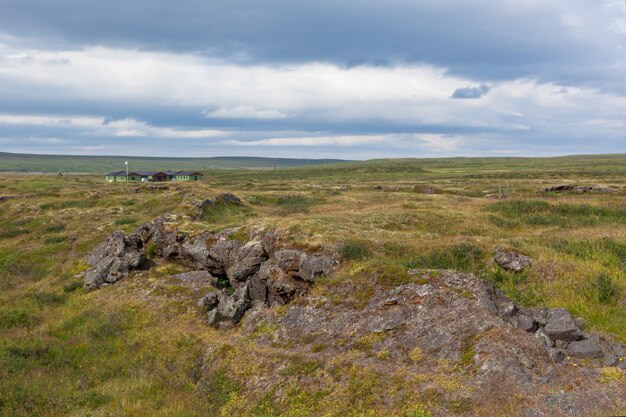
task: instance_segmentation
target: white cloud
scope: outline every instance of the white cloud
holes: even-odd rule
[[[441,68],[419,65],[343,68],[331,64],[315,63],[282,66],[234,65],[187,54],[159,53],[98,47],[79,50],[54,52],[31,50],[22,53],[34,58],[12,65],[0,64],[0,82],[9,85],[16,83],[49,92],[62,92],[65,96],[80,100],[117,102],[213,109],[201,111],[205,117],[281,120],[285,118],[329,122],[375,122],[518,130],[546,127],[545,121],[555,117],[567,119],[575,126],[588,117],[618,122],[623,116],[618,109],[626,107],[626,98],[581,87],[568,87],[566,95],[561,85],[539,83],[529,78],[496,83],[481,100],[451,100],[450,95],[456,90],[473,84],[470,80],[449,75]],[[106,123],[97,133],[115,136],[141,136],[197,138],[220,136],[226,133],[209,129],[190,130],[151,126],[139,121],[129,119]],[[102,124],[102,118],[75,116],[33,116],[3,115],[0,123],[43,124],[91,128]],[[10,60],[16,54],[11,48],[3,47],[0,53]],[[50,64],[62,60],[64,65]],[[511,119],[510,114],[523,115]]]
[[[205,110],[201,113],[208,118],[241,118],[264,119],[282,119],[288,117],[288,114],[275,110],[269,110],[265,109],[263,110],[250,106],[243,105],[241,106],[232,106],[222,107],[216,110]]]
[[[0,124],[48,127],[61,127],[73,129],[81,129],[85,135],[95,135],[119,137],[142,137],[147,136],[159,138],[204,138],[225,136],[229,132],[211,129],[183,129],[155,126],[130,118],[115,120],[108,120],[103,117],[92,117],[71,115],[67,116],[49,115],[30,115],[0,114]]]
[[[404,65],[392,67],[363,66],[347,68],[327,63],[309,63],[293,65],[239,65],[188,54],[160,53],[99,47],[65,51],[23,50],[13,45],[11,37],[0,38],[0,86],[16,86],[43,96],[60,97],[68,102],[122,104],[138,107],[174,108],[206,118],[205,123],[210,126],[214,119],[261,119],[272,132],[247,131],[243,124],[238,132],[202,127],[158,126],[130,117],[111,121],[102,116],[42,114],[38,115],[0,114],[0,125],[17,127],[24,130],[30,127],[55,128],[53,135],[59,130],[66,129],[79,139],[100,136],[138,140],[142,138],[193,139],[217,138],[224,149],[299,147],[313,149],[317,146],[350,148],[375,147],[380,153],[386,147],[400,156],[407,145],[435,153],[467,153],[469,143],[494,143],[493,152],[507,153],[506,138],[518,145],[531,135],[543,138],[572,138],[594,144],[599,137],[611,144],[623,139],[626,98],[620,95],[591,88],[540,82],[529,78],[489,82],[489,91],[478,100],[450,100],[453,91],[479,85],[471,79],[450,75],[445,69],[424,65]],[[337,133],[326,127],[334,124],[344,126],[374,126],[376,134]],[[288,133],[299,123],[308,126],[324,125],[319,136],[310,132]],[[417,133],[422,125],[427,132],[461,132],[454,135]],[[563,19],[575,27],[577,13]],[[391,131],[410,132],[406,134],[385,133],[385,127],[392,127]],[[537,142],[537,149],[546,144]],[[497,132],[490,136],[484,132]]]
[[[394,137],[393,135],[352,135],[348,136],[320,136],[294,137],[272,138],[246,141],[240,140],[230,140],[218,142],[222,144],[240,146],[273,146],[277,147],[290,146],[325,146],[329,145],[344,146],[351,146],[369,144],[384,143]]]

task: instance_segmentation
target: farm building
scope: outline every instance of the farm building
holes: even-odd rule
[[[167,171],[133,172],[119,171],[106,174],[104,179],[108,182],[115,182],[138,181],[146,182],[147,181],[151,182],[174,181],[198,181],[203,179],[203,174],[195,171]]]

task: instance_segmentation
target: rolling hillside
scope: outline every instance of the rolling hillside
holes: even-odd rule
[[[275,163],[277,168],[281,168],[341,162],[341,160],[331,159],[301,159],[279,158],[241,157],[182,158],[110,156],[85,156],[51,155],[16,154],[0,152],[0,172],[57,172],[90,173],[99,174],[112,171],[125,169],[124,161],[128,161],[131,170],[195,170],[214,169],[273,169]]]

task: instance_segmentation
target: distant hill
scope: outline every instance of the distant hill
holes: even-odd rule
[[[29,154],[17,154],[0,152],[0,171],[9,172],[57,172],[90,173],[98,174],[125,169],[124,161],[128,161],[131,170],[188,170],[221,169],[273,169],[274,165],[278,168],[286,168],[310,165],[320,165],[347,161],[336,159],[304,159],[282,158],[242,157],[177,158],[163,157],[98,156],[41,155]]]

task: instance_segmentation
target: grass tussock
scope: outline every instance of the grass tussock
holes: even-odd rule
[[[312,206],[323,203],[323,200],[301,195],[288,195],[279,197],[272,203],[279,208],[278,213],[281,215],[288,215],[300,213],[308,213]]]
[[[519,222],[527,225],[542,226],[581,227],[588,227],[597,225],[621,223],[626,216],[626,208],[618,206],[599,206],[587,204],[567,204],[559,203],[555,204],[540,200],[509,200],[495,203],[488,207],[489,211],[500,214],[504,218],[499,218],[496,222],[502,222],[498,226],[507,228],[508,222]]]
[[[442,248],[438,248],[419,256],[412,260],[406,265],[410,268],[449,269],[470,272],[475,272],[481,269],[484,264],[486,253],[482,247],[473,243],[462,243]]]

